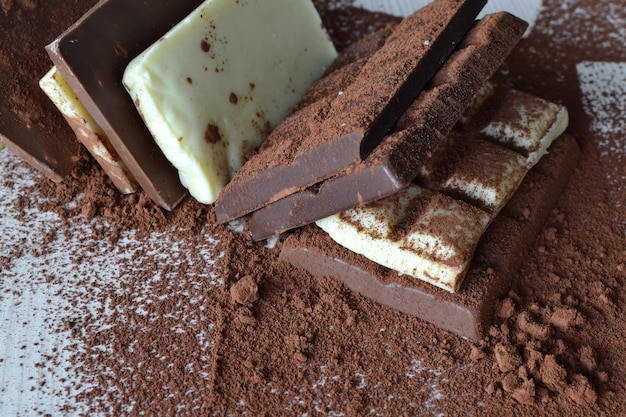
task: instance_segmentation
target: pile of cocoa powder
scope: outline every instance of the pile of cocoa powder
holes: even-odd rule
[[[168,213],[155,206],[143,193],[127,196],[119,195],[92,159],[85,159],[62,185],[42,180],[29,187],[38,200],[22,198],[15,204],[26,220],[31,209],[54,212],[69,225],[54,232],[68,235],[75,223],[89,230],[90,250],[75,259],[76,266],[90,262],[90,253],[118,253],[121,246],[132,255],[119,257],[120,268],[111,285],[97,287],[85,276],[80,289],[62,285],[64,278],[51,271],[45,282],[58,283],[82,316],[51,324],[51,330],[70,336],[71,375],[76,394],[66,396],[64,412],[98,412],[133,415],[475,415],[618,415],[626,413],[626,341],[624,337],[626,298],[626,214],[615,207],[626,207],[625,150],[604,154],[580,90],[576,66],[581,61],[618,61],[626,56],[626,46],[613,36],[616,21],[626,31],[626,13],[617,0],[583,0],[576,3],[547,0],[531,35],[523,41],[497,77],[499,81],[568,106],[572,121],[568,131],[580,142],[584,157],[517,275],[510,293],[497,306],[489,336],[475,345],[411,317],[380,306],[343,288],[336,278],[315,279],[277,260],[281,242],[271,249],[241,233],[216,225],[212,208],[187,199],[178,210]],[[316,1],[331,33],[347,43],[353,34],[380,25],[379,15],[342,13],[349,1],[330,2]],[[163,235],[163,245],[143,246],[141,240]],[[51,357],[41,368],[53,368],[57,360]],[[594,27],[593,37],[578,31]],[[622,107],[609,117],[623,118]],[[623,133],[612,132],[614,139],[623,141]],[[85,307],[89,302],[101,307],[95,310]],[[127,234],[135,235],[129,245]]]

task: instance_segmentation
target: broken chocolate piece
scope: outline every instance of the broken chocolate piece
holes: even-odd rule
[[[126,165],[145,192],[156,202],[166,209],[171,210],[186,196],[186,189],[181,185],[176,171],[157,146],[122,85],[122,76],[125,68],[132,58],[139,54],[197,7],[202,0],[185,0],[173,1],[151,0],[140,2],[129,2],[125,0],[106,0],[100,2],[47,47],[49,56],[90,114],[102,128]]]
[[[431,155],[461,117],[483,85],[498,68],[524,33],[526,23],[506,12],[486,16],[476,25],[419,96],[400,119],[395,128],[363,162],[306,190],[293,193],[254,212],[249,223],[253,239],[260,240],[333,214],[392,194],[403,188],[414,179],[425,160]]]
[[[485,4],[486,0],[436,0],[399,23],[387,38],[383,46],[366,61],[355,80],[342,93],[329,99],[316,102],[306,114],[313,117],[289,124],[290,128],[281,127],[270,134],[258,153],[251,158],[223,190],[215,206],[218,221],[225,222],[241,216],[289,194],[314,184],[362,161],[378,144],[382,138],[407,108],[472,26],[475,18]]]
[[[337,55],[336,51],[311,0],[251,0],[244,2],[222,1],[206,1],[130,63],[124,72],[123,83],[157,144],[171,163],[176,167],[182,183],[197,201],[207,204],[213,203],[223,187],[241,167],[246,154],[257,148],[275,126],[290,113],[308,87],[320,77]]]
[[[119,191],[125,194],[137,191],[137,184],[111,144],[106,135],[80,102],[65,80],[54,66],[39,82],[41,88],[55,105],[64,117],[74,132],[77,138],[93,156],[107,174]]]
[[[526,186],[527,180],[523,182],[518,192],[520,198],[514,197],[483,235],[468,274],[459,292],[453,294],[426,283],[407,277],[373,262],[336,244],[321,230],[311,225],[296,232],[286,240],[281,251],[280,259],[302,268],[315,276],[336,276],[349,288],[375,301],[408,314],[414,315],[440,328],[475,341],[480,340],[488,329],[495,300],[507,291],[513,276],[518,269],[525,252],[531,244],[574,169],[579,157],[579,150],[575,140],[566,134],[554,142],[543,162],[553,167],[550,176],[544,175],[539,165],[530,172],[529,181],[539,181],[543,187]],[[532,222],[507,215],[520,210],[531,213]],[[516,206],[523,201],[523,207]]]
[[[0,140],[7,148],[52,180],[60,182],[81,157],[81,146],[76,140],[69,126],[38,86],[39,79],[51,66],[43,48],[93,4],[94,0],[77,1],[66,11],[54,2],[39,2],[36,7],[29,7],[19,2],[9,2],[9,8],[0,13],[0,27],[2,31],[0,38],[0,82],[2,89],[0,96]]]
[[[319,220],[315,223],[332,237],[335,242],[350,250],[389,268],[437,286],[451,292],[457,291],[466,273],[478,241],[492,220],[492,216],[479,208],[441,193],[412,184],[392,196]]]

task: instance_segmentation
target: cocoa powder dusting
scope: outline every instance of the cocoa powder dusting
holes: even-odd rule
[[[0,153],[0,219],[4,236],[0,238],[0,332],[3,336],[0,351],[0,410],[3,415],[330,415],[372,415],[597,416],[626,414],[626,317],[626,170],[623,132],[605,124],[624,119],[625,105],[599,106],[580,84],[581,74],[599,63],[624,62],[626,47],[614,34],[626,31],[626,12],[618,0],[582,0],[576,3],[546,0],[534,27],[497,76],[498,81],[566,105],[572,115],[569,131],[583,147],[582,161],[513,280],[513,287],[496,307],[488,337],[475,344],[365,299],[343,287],[335,277],[316,279],[278,260],[282,239],[272,248],[253,242],[245,228],[242,234],[216,224],[213,208],[188,199],[173,213],[160,209],[141,192],[125,196],[118,193],[94,161],[85,158],[60,185],[47,180],[6,151]],[[354,36],[355,30],[377,27],[376,15],[341,13],[352,1],[316,1],[332,34]],[[2,14],[16,13],[22,2],[1,1]]]
[[[215,144],[221,141],[221,135],[218,126],[213,124],[208,124],[205,133],[205,139],[208,143]]]

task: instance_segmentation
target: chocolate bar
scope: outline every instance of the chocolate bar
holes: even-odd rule
[[[124,72],[123,83],[157,144],[171,163],[176,167],[182,183],[196,200],[205,204],[213,203],[221,190],[243,164],[244,156],[256,149],[278,123],[290,113],[308,87],[319,78],[337,55],[336,51],[311,0],[253,0],[244,2],[222,1],[206,1],[130,63]]]
[[[312,225],[306,226],[287,238],[282,247],[280,259],[306,270],[314,276],[335,276],[349,288],[372,300],[408,314],[414,315],[438,327],[474,341],[481,340],[490,324],[493,307],[498,297],[506,293],[523,257],[567,182],[579,159],[579,150],[576,141],[567,134],[557,139],[543,159],[529,174],[515,195],[483,235],[468,273],[458,293],[450,293],[434,286],[399,274],[337,244],[323,231]],[[510,214],[519,212],[528,213],[523,217]],[[548,171],[542,166],[550,166]]]
[[[43,47],[68,26],[94,3],[94,0],[76,1],[75,6],[65,11],[53,2],[39,2],[36,7],[29,7],[20,2],[2,2],[2,11],[0,15],[0,27],[2,31],[0,38],[0,82],[2,86],[0,97],[0,142],[50,179],[60,182],[81,157],[81,147],[66,122],[54,106],[41,91],[38,85],[39,78],[49,69],[50,64]]]
[[[139,54],[197,7],[202,0],[150,0],[139,2],[123,0],[104,0],[95,6],[47,47],[49,56],[90,114],[102,128],[126,165],[145,192],[156,202],[166,209],[171,210],[186,196],[186,190],[181,184],[175,169],[163,155],[151,136],[122,84],[122,75],[129,61]]]
[[[386,136],[378,147],[361,163],[306,190],[293,193],[254,212],[249,223],[253,238],[259,240],[308,223],[355,206],[393,194],[411,182],[419,172],[419,168],[443,140],[463,114],[486,81],[493,75],[525,31],[526,23],[507,13],[498,13],[484,17],[468,34],[455,52],[435,75],[424,90],[399,120],[393,132]]]
[[[466,273],[478,241],[492,220],[490,214],[473,205],[441,193],[412,184],[392,196],[321,219],[315,223],[340,245],[354,252],[405,275],[417,278],[451,292],[457,291]]]
[[[436,0],[399,23],[387,38],[383,46],[366,61],[354,81],[341,94],[315,103],[305,110],[306,118],[291,118],[287,125],[275,129],[265,142],[258,153],[251,158],[223,190],[215,205],[217,219],[221,222],[232,220],[289,194],[309,186],[357,164],[375,148],[382,138],[411,103],[472,26],[475,18],[486,2],[482,0]]]
[[[74,132],[77,138],[93,156],[107,174],[119,191],[125,194],[132,193],[137,190],[137,185],[134,179],[110,143],[106,135],[80,102],[65,80],[54,66],[39,82],[41,88],[55,105],[64,117]]]

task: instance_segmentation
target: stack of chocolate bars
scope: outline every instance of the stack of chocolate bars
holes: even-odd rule
[[[483,337],[495,299],[507,290],[509,280],[578,160],[576,141],[563,135],[569,119],[563,107],[489,81],[525,33],[527,23],[504,11],[476,20],[487,0],[436,0],[393,26],[374,32],[337,55],[310,0],[275,0],[260,2],[145,1],[134,8],[122,0],[101,1],[46,48],[54,65],[39,84],[120,191],[129,194],[141,188],[160,206],[172,211],[189,193],[201,203],[213,203],[220,224],[246,217],[252,237],[258,241],[294,229],[281,246],[281,259],[317,275],[335,275],[356,292],[472,340]],[[23,121],[0,127],[3,142],[55,181],[61,181],[80,155],[66,135],[40,132]],[[277,23],[255,26],[260,12],[269,10]],[[267,27],[275,34],[284,30],[284,46],[276,48]],[[45,135],[64,138],[52,147]]]
[[[526,23],[507,13],[496,13],[474,22],[483,4],[475,1],[434,1],[393,27],[376,32],[345,50],[317,83],[309,89],[295,112],[279,125],[221,193],[214,207],[219,222],[227,222],[246,215],[252,237],[259,240],[307,225],[289,236],[282,246],[281,259],[318,276],[337,276],[349,288],[388,306],[416,316],[468,339],[480,339],[489,325],[494,301],[505,292],[526,248],[541,225],[578,159],[576,142],[568,136],[557,140],[568,126],[568,113],[563,107],[489,81],[524,34]],[[549,161],[536,165],[550,147]]]

